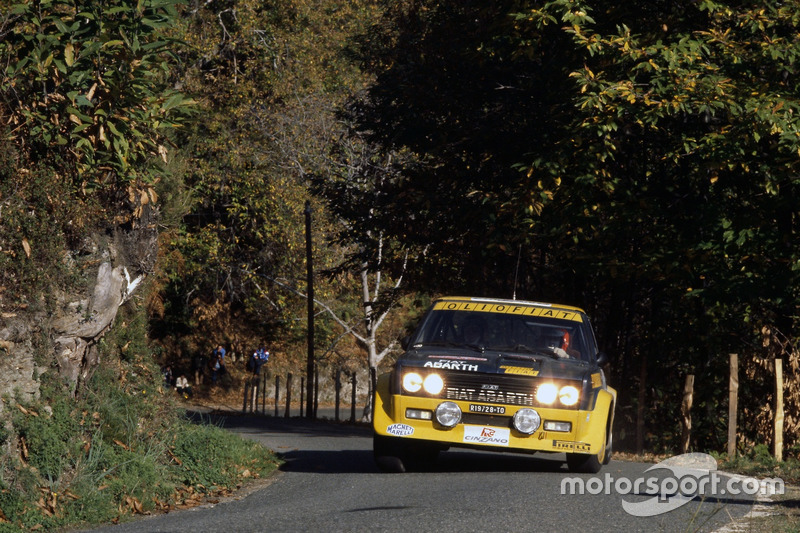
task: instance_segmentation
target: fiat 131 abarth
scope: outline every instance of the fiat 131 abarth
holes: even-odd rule
[[[389,373],[379,376],[375,392],[373,425],[374,433],[373,450],[376,463],[382,471],[403,472],[411,465],[435,459],[440,451],[455,447],[517,452],[564,452],[569,471],[596,473],[608,462],[612,451],[612,425],[617,391],[607,386],[602,366],[606,363],[606,355],[600,352],[588,316],[580,308],[547,303],[448,296],[434,302],[413,334],[403,342],[405,351]]]

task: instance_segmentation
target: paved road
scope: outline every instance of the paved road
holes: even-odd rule
[[[651,494],[621,495],[610,489],[609,494],[562,494],[562,481],[573,476],[567,472],[561,454],[531,456],[454,450],[443,453],[435,466],[427,471],[398,474],[381,474],[374,466],[371,455],[371,434],[368,428],[296,419],[233,415],[224,418],[224,427],[262,443],[282,455],[286,463],[264,487],[219,504],[150,517],[125,524],[96,529],[105,533],[152,532],[235,532],[376,531],[395,532],[424,531],[451,532],[494,531],[570,531],[593,532],[624,531],[713,531],[750,511],[753,503],[749,498],[739,499],[719,497],[696,500],[666,514],[643,518],[625,512],[621,501],[642,502],[651,499]],[[612,461],[590,485],[591,475],[576,476],[596,492],[601,480],[640,479],[652,464]]]

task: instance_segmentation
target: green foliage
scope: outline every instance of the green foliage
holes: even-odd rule
[[[796,457],[796,453],[789,453],[790,457],[783,461],[776,461],[767,445],[759,444],[743,453],[738,454],[732,458],[722,454],[713,454],[717,460],[719,469],[724,471],[762,478],[780,478],[788,485],[796,485],[800,479],[800,460]]]
[[[2,296],[12,304],[36,300],[39,294],[52,294],[51,288],[58,286],[65,287],[73,286],[78,280],[69,262],[63,260],[65,249],[79,238],[82,223],[87,216],[69,201],[71,192],[62,178],[50,168],[37,167],[31,170],[6,169],[7,174],[0,179],[0,200],[3,209],[0,215],[0,286],[6,291]]]
[[[42,294],[51,301],[56,288],[69,289],[79,281],[83,261],[90,250],[89,234],[101,226],[119,225],[141,216],[142,205],[158,201],[151,185],[161,180],[170,181],[165,163],[168,158],[167,140],[185,117],[191,101],[169,88],[176,45],[163,34],[176,22],[175,2],[158,0],[138,2],[123,0],[102,3],[49,0],[16,4],[3,3],[3,23],[0,29],[0,116],[0,266],[0,303],[13,311],[39,301]]]
[[[30,465],[38,469],[45,478],[55,480],[68,465],[69,457],[70,440],[78,432],[78,423],[70,407],[66,402],[66,398],[62,398],[59,402],[49,404],[52,411],[51,415],[39,414],[34,411],[28,411],[24,414],[19,414],[14,417],[13,423],[20,437],[24,440],[28,453]]]
[[[4,96],[15,142],[34,160],[53,160],[54,154],[74,166],[76,173],[68,176],[83,191],[108,187],[108,179],[112,175],[126,182],[137,179],[147,183],[154,183],[153,162],[165,156],[162,131],[174,128],[180,121],[182,109],[189,103],[183,95],[167,88],[167,79],[173,63],[171,56],[172,43],[163,37],[163,31],[173,25],[177,15],[176,2],[169,0],[82,2],[49,0],[13,5],[1,52],[4,58],[0,92]]]
[[[222,429],[212,425],[197,425],[187,424],[175,435],[171,449],[173,454],[182,464],[179,480],[185,485],[198,488],[203,492],[212,491],[222,487],[233,487],[241,477],[243,470],[258,471],[269,470],[274,464],[274,459],[263,453],[263,448],[257,443],[241,439],[231,439],[229,433]]]

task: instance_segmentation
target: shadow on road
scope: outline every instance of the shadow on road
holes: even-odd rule
[[[408,472],[415,473],[514,472],[567,472],[562,461],[520,454],[485,453],[469,451],[453,451],[442,452],[436,462],[412,465]],[[326,473],[334,474],[351,473],[380,473],[374,462],[371,450],[335,450],[331,451],[309,450],[294,450],[280,455],[286,462],[281,466],[281,470],[289,472]]]
[[[303,437],[361,437],[371,440],[372,430],[368,424],[355,424],[324,419],[312,420],[298,417],[288,418],[217,411],[213,412],[187,411],[186,416],[195,422],[213,424],[241,434],[262,435],[266,433],[289,433]],[[533,455],[514,453],[492,453],[473,450],[452,449],[441,453],[435,462],[411,465],[410,472],[566,472],[563,454],[541,454]],[[287,472],[327,473],[333,474],[350,473],[380,473],[373,460],[370,441],[365,449],[322,450],[298,448],[286,451],[274,450],[285,462],[280,469]]]
[[[239,432],[245,433],[249,430],[260,432],[288,432],[321,436],[359,436],[372,436],[371,427],[367,424],[354,424],[347,422],[336,422],[326,419],[311,420],[298,417],[287,418],[248,414],[244,414],[233,411],[186,411],[186,417],[197,423],[208,423]]]

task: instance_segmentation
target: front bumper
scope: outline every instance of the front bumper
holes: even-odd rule
[[[376,435],[436,443],[444,447],[464,447],[491,448],[497,451],[516,451],[531,452],[536,451],[596,454],[602,450],[606,436],[610,431],[610,420],[615,390],[597,388],[592,393],[598,395],[591,410],[574,410],[558,408],[535,408],[542,420],[540,428],[528,436],[516,430],[511,423],[514,414],[524,407],[517,405],[498,405],[505,411],[500,415],[470,414],[470,401],[454,401],[460,408],[463,414],[461,422],[449,429],[438,424],[433,418],[428,420],[411,417],[420,413],[432,413],[443,400],[439,399],[390,394],[389,377],[381,375],[375,397],[373,427]],[[554,431],[546,429],[550,422],[569,423],[569,431]]]

